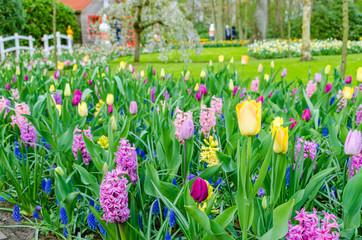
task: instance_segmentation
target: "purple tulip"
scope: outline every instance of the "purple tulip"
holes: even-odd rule
[[[329,83],[327,83],[325,87],[325,93],[327,93],[331,91],[332,87],[333,86]]]
[[[10,84],[8,82],[5,86],[6,91],[7,90],[10,90]]]
[[[17,79],[15,75],[13,75],[13,82],[16,82]]]
[[[143,82],[144,84],[148,83],[148,79],[146,77]]]
[[[346,77],[345,82],[346,84],[350,84],[352,81],[352,75],[351,77],[350,75]]]
[[[321,73],[316,73],[315,76],[314,80],[316,81],[314,82],[320,83],[321,81],[322,76]]]
[[[182,124],[181,128],[180,129],[180,136],[181,138],[186,140],[191,138],[194,134],[194,123],[192,119],[186,119]]]
[[[208,189],[206,181],[199,177],[194,181],[190,194],[193,197],[194,201],[198,201],[200,203],[207,199],[208,195]]]
[[[309,109],[308,109],[304,110],[304,111],[302,115],[302,120],[304,120],[308,122],[311,118],[311,113]]]
[[[357,130],[351,131],[353,130],[350,130],[347,136],[344,146],[344,150],[345,154],[350,155],[359,155],[362,149],[362,139],[361,132]]]
[[[284,77],[287,75],[287,70],[288,69],[284,68],[281,73],[281,76]]]
[[[199,91],[202,95],[206,95],[207,94],[207,90],[206,85],[202,84],[201,83],[199,87]]]
[[[72,105],[76,106],[80,103],[82,95],[82,92],[79,90],[77,88],[74,92],[72,101]]]
[[[108,113],[111,114],[112,114],[113,110],[113,105],[108,105]]]
[[[133,101],[131,101],[129,109],[130,114],[134,115],[137,114],[138,110],[137,102]]]
[[[261,101],[262,105],[264,101],[264,96],[262,95],[257,98],[257,102]]]

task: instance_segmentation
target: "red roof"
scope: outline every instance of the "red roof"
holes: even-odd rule
[[[58,0],[61,2],[69,6],[74,10],[77,11],[81,11],[85,9],[93,0]]]

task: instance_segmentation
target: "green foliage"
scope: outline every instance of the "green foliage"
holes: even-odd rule
[[[22,30],[22,26],[24,22],[23,8],[20,0],[0,0],[0,35],[6,36],[7,35],[12,35],[16,32],[20,32]]]
[[[343,36],[342,15],[342,0],[317,0],[313,2],[313,9],[311,21],[311,39],[322,39],[335,38],[341,40]],[[349,40],[358,40],[362,33],[362,14],[355,5],[351,2],[349,2]],[[301,15],[296,18],[292,20],[291,31],[293,35],[292,37],[301,38],[302,32],[302,17]]]
[[[41,38],[45,34],[53,34],[53,0],[39,0],[35,1],[31,0],[22,0],[25,16],[26,24],[23,31],[23,34],[28,35],[32,35],[36,40],[35,44],[40,46],[41,42]],[[68,24],[69,24],[74,32],[74,41],[79,43],[80,37],[80,29],[75,12],[69,7],[60,2],[56,1],[56,30],[65,35]]]

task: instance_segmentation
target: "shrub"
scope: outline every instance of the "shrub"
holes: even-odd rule
[[[36,40],[35,44],[40,45],[41,43],[41,37],[45,34],[53,34],[53,0],[39,0],[35,1],[31,0],[23,0],[23,8],[24,8],[26,24],[23,31],[25,35],[32,35]],[[80,37],[80,30],[76,15],[73,9],[66,5],[57,1],[56,2],[56,30],[65,35],[68,24],[69,24],[74,32],[74,41],[79,43]]]
[[[7,35],[12,35],[16,32],[20,32],[24,23],[24,19],[23,8],[20,0],[0,0],[0,35],[6,36]]]

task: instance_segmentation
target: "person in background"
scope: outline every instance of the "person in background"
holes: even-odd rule
[[[225,33],[226,39],[227,40],[231,40],[231,32],[229,26],[230,25],[226,25]]]
[[[232,40],[235,40],[236,38],[237,33],[236,30],[235,26],[232,26]]]

